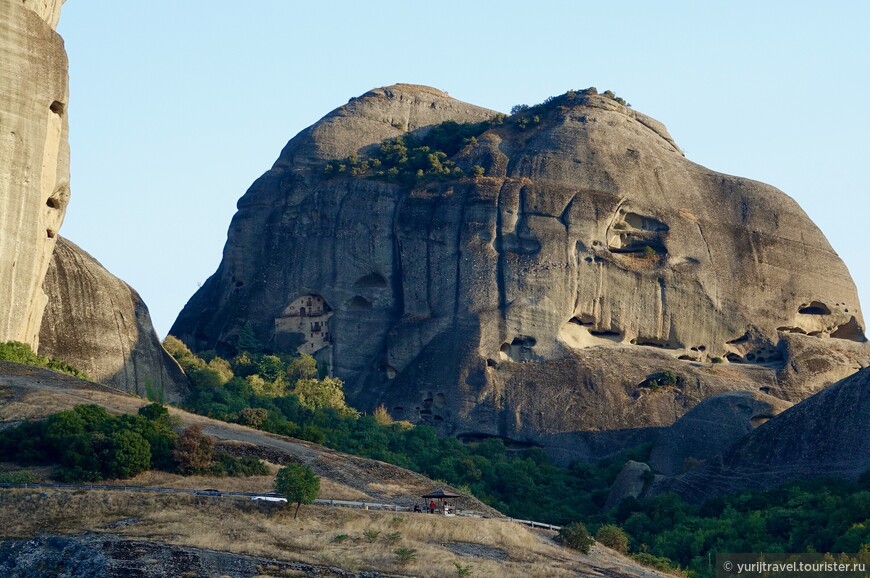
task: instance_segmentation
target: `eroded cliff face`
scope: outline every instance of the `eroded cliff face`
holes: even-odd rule
[[[90,255],[66,239],[59,237],[43,287],[49,299],[40,331],[40,354],[57,357],[86,372],[91,379],[141,396],[178,402],[188,393],[188,382],[177,362],[163,349],[153,327],[147,307],[135,290],[109,272]]]
[[[733,390],[759,391],[784,400],[797,401],[867,364],[868,352],[856,290],[846,269],[818,229],[791,198],[769,185],[714,172],[687,160],[661,124],[605,96],[580,91],[492,126],[452,157],[465,176],[409,183],[341,174],[326,178],[325,161],[356,154],[363,158],[380,142],[408,131],[418,135],[441,121],[476,122],[494,115],[425,87],[399,85],[369,92],[333,112],[289,142],[273,168],[256,181],[239,202],[220,267],[184,309],[171,332],[195,348],[233,351],[243,330],[252,330],[270,349],[310,351],[346,382],[351,401],[366,410],[383,402],[395,417],[429,422],[460,436],[500,435],[523,443],[543,444],[565,459],[602,454],[672,423],[705,397]],[[312,311],[299,308],[320,297],[330,317],[299,330]]]
[[[63,41],[54,29],[60,14],[61,0],[19,1],[4,0],[0,5],[0,76],[3,80],[3,88],[0,92],[0,238],[0,294],[4,303],[0,310],[0,341],[15,340],[26,342],[35,348],[46,298],[41,288],[69,198],[69,148],[67,135],[68,67]]]

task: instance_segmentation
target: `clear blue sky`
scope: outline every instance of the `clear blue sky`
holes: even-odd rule
[[[71,60],[70,124],[72,153],[72,200],[61,232],[138,290],[150,308],[157,331],[163,338],[185,302],[218,266],[235,203],[253,181],[271,166],[287,140],[334,108],[372,88],[402,81],[435,86],[465,101],[507,112],[514,103],[533,104],[572,88],[614,89],[637,109],[662,121],[691,160],[716,170],[771,183],[795,198],[822,230],[849,267],[865,305],[870,303],[870,263],[865,246],[870,203],[866,173],[870,119],[867,96],[870,88],[870,3],[785,1],[584,2],[566,1],[317,2],[212,0],[95,1],[68,0],[59,25]]]

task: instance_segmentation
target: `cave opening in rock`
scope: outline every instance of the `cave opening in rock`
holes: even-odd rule
[[[51,112],[58,115],[63,115],[65,108],[65,104],[59,101],[53,101],[49,107]]]
[[[387,288],[387,282],[384,276],[376,272],[373,272],[361,277],[354,282],[353,286],[359,288]]]
[[[817,301],[812,301],[809,305],[805,305],[800,307],[798,313],[806,315],[830,315],[831,311],[824,303]]]

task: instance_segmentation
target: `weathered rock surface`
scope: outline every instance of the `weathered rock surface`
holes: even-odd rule
[[[0,75],[3,84],[0,95],[0,243],[0,341],[15,340],[26,342],[35,348],[46,298],[41,289],[69,197],[69,152],[66,107],[68,99],[68,67],[63,41],[54,29],[60,14],[61,0],[6,1],[0,2]]]
[[[659,435],[651,450],[649,463],[657,472],[670,476],[678,475],[709,460],[722,455],[747,434],[793,404],[759,392],[739,391],[711,396],[697,405]]]
[[[493,126],[452,158],[470,176],[478,164],[486,176],[403,183],[346,175],[326,179],[325,161],[370,151],[384,139],[445,121],[475,122],[493,114],[425,87],[398,85],[369,92],[334,111],[290,141],[275,164],[240,198],[219,269],[189,301],[171,330],[194,348],[233,352],[242,330],[251,330],[270,349],[311,351],[346,382],[351,402],[366,410],[383,402],[395,417],[433,423],[445,433],[499,436],[547,446],[564,460],[608,453],[614,439],[632,440],[671,423],[708,396],[733,390],[759,391],[794,402],[867,365],[869,355],[856,291],[847,270],[824,237],[792,199],[769,185],[714,172],[687,160],[661,124],[605,96],[579,92]],[[681,378],[673,385],[650,387],[655,376],[669,369]],[[302,334],[298,317],[312,316],[307,301],[324,303]]]
[[[699,501],[714,495],[721,495],[747,489],[771,488],[790,481],[816,477],[835,477],[853,479],[870,470],[870,367],[827,388],[774,417],[739,441],[722,459],[665,482],[654,491],[675,491],[690,499]]]
[[[135,290],[103,268],[101,264],[79,247],[59,236],[43,288],[48,297],[48,303],[42,321],[39,353],[59,358],[86,372],[92,380],[143,396],[164,396],[167,401],[180,401],[188,391],[188,382],[177,362],[164,350],[153,327],[147,307]]]
[[[20,4],[22,4],[26,7],[34,12],[48,24],[52,29],[56,29],[61,13],[61,9],[66,0],[21,0]]]
[[[605,511],[609,510],[614,507],[618,506],[623,499],[639,497],[653,477],[652,470],[648,464],[635,461],[629,459],[623,467],[610,489],[610,492],[604,506]]]
[[[389,575],[378,572],[361,572],[345,571],[340,568],[285,561],[147,541],[123,539],[113,535],[88,533],[80,536],[58,536],[46,535],[24,540],[7,540],[0,542],[0,572],[10,578],[160,578],[171,576],[197,576],[247,578],[262,575],[261,569],[268,566],[273,572],[314,577],[364,577],[375,578]]]

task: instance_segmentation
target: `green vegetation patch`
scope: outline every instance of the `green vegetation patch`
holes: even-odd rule
[[[328,161],[323,172],[328,176],[337,176],[342,175],[380,178],[392,180],[413,181],[420,179],[456,178],[465,176],[465,172],[450,159],[464,147],[477,144],[477,137],[490,128],[504,123],[505,115],[496,115],[489,120],[476,123],[458,123],[454,121],[446,121],[417,136],[408,134],[384,141],[371,156],[362,158],[352,155],[344,159]],[[472,167],[470,174],[476,176],[483,174],[480,167]]]
[[[102,407],[95,405],[80,405],[71,410],[56,413],[41,421],[28,421],[0,432],[0,460],[26,465],[55,465],[52,478],[65,482],[77,482],[128,478],[151,469],[189,474],[232,475],[260,475],[268,473],[268,467],[254,458],[238,459],[223,452],[214,452],[212,441],[195,428],[187,428],[180,437],[175,431],[177,424],[170,416],[166,408],[158,404],[151,404],[140,409],[138,414],[111,415]]]
[[[0,360],[15,363],[48,369],[59,372],[68,374],[81,379],[88,379],[88,376],[83,372],[61,360],[53,357],[41,356],[34,353],[29,345],[21,342],[13,341],[0,343]]]

